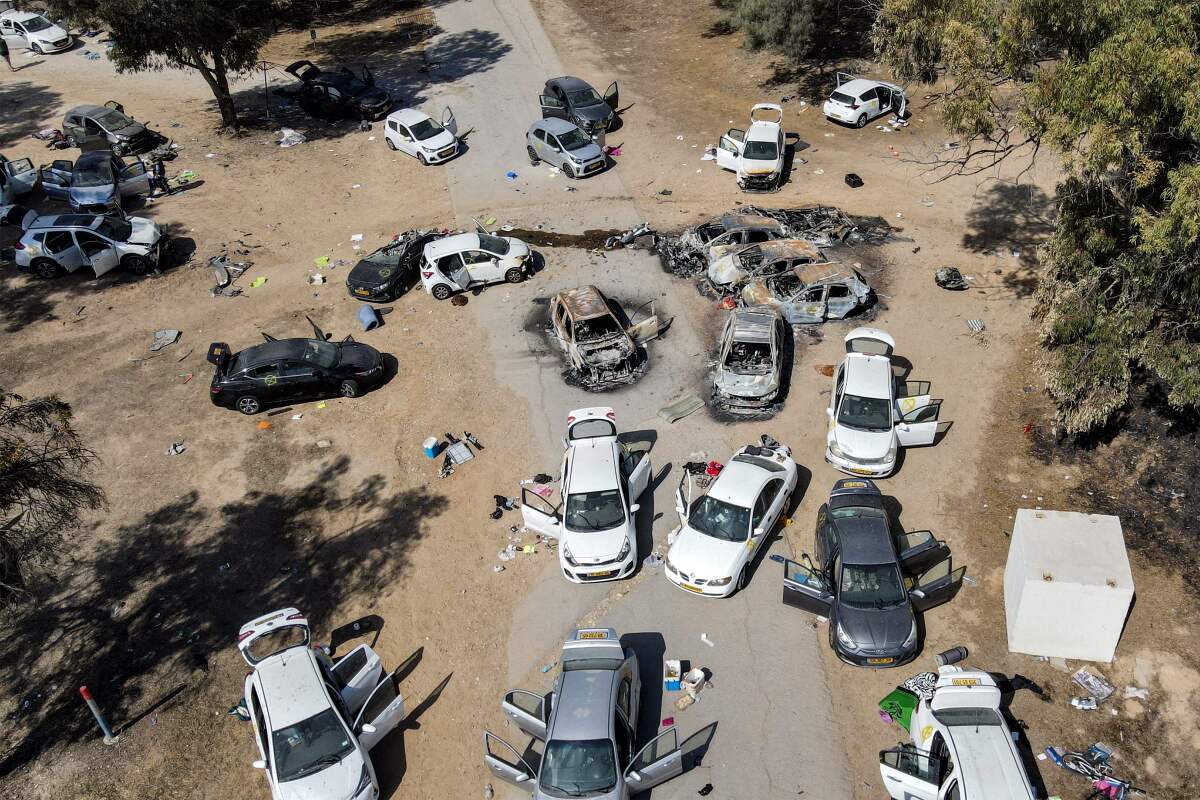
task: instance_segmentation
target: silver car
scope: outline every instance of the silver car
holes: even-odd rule
[[[713,399],[715,404],[733,413],[754,413],[770,409],[780,397],[783,368],[782,356],[785,339],[784,323],[778,311],[770,306],[753,306],[734,309],[730,314],[722,335],[719,356],[713,379]]]
[[[82,154],[73,165],[67,160],[55,160],[50,165],[41,167],[39,172],[43,188],[48,197],[68,201],[73,210],[85,213],[108,213],[121,209],[123,198],[150,193],[150,176],[144,163],[139,158],[128,163],[108,150],[93,150]]]
[[[561,169],[569,178],[577,178],[602,171],[608,162],[600,146],[576,125],[563,119],[550,118],[536,121],[527,131],[527,153],[531,164],[535,166],[544,161]]]
[[[584,796],[598,800],[625,800],[683,773],[683,754],[675,727],[660,734],[641,749],[634,751],[641,688],[636,653],[622,646],[614,629],[577,629],[564,644],[560,661],[562,670],[548,696],[517,690],[506,694],[501,707],[508,718],[524,732],[545,744],[536,770],[514,747],[490,732],[484,732],[485,763],[496,778],[529,790],[534,800]]]

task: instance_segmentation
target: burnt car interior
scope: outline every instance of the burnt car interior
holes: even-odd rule
[[[621,330],[615,318],[611,316],[602,316],[576,322],[574,327],[575,341],[585,343],[603,340],[621,333]]]
[[[772,369],[771,349],[769,343],[763,342],[734,342],[730,349],[725,361],[725,367],[738,374],[766,374]]]

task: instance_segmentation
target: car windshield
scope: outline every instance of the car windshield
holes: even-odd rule
[[[329,708],[299,723],[274,731],[272,735],[274,756],[279,782],[285,782],[305,777],[336,764],[354,749],[346,727],[342,725],[333,709]]]
[[[594,105],[605,102],[593,88],[589,87],[585,89],[567,93],[570,104],[576,107],[585,107]]]
[[[36,32],[45,30],[53,26],[48,20],[41,16],[35,16],[22,20],[20,24],[28,32]]]
[[[427,118],[411,126],[410,129],[415,138],[422,141],[432,138],[442,132],[444,129],[439,123],[435,122],[431,119]]]
[[[851,97],[843,93],[834,91],[829,98],[836,102],[846,105],[853,105],[855,100]]]
[[[135,123],[133,119],[121,112],[111,109],[94,118],[97,123],[107,130],[113,131],[121,129]]]
[[[760,160],[777,160],[779,153],[777,142],[773,141],[749,141],[744,144],[743,157],[747,159]]]
[[[299,646],[303,647],[308,645],[310,633],[308,626],[292,625],[285,626],[267,631],[254,637],[244,649],[244,653],[250,661],[256,663],[284,650]]]
[[[338,360],[338,346],[328,342],[317,340],[306,340],[303,355],[304,361],[315,363],[324,368],[332,367]]]
[[[688,525],[699,532],[717,539],[734,542],[747,541],[749,532],[750,509],[730,504],[707,495],[695,500],[687,521]]]
[[[1002,719],[996,710],[989,708],[967,707],[939,709],[933,712],[935,718],[946,727],[964,727],[995,726],[1001,725]]]
[[[575,741],[556,740],[547,744],[540,771],[540,784],[542,789],[564,796],[577,797],[610,791],[616,784],[617,778],[614,746],[610,741],[603,739]]]
[[[479,234],[479,240],[480,248],[492,254],[501,256],[505,255],[509,252],[510,246],[509,241],[505,238],[483,234]]]
[[[111,160],[107,159],[95,160],[76,168],[71,184],[76,187],[96,187],[110,185],[115,182],[112,169]]]
[[[565,150],[570,151],[578,150],[591,143],[591,139],[578,128],[575,128],[565,133],[557,134],[557,137]]]
[[[735,342],[731,346],[725,361],[725,367],[735,374],[750,375],[766,374],[773,369],[773,361],[771,351],[771,346],[769,342]]]
[[[894,564],[858,565],[843,565],[841,576],[840,599],[847,604],[859,608],[890,607],[902,604],[907,597],[902,585],[898,569]]]
[[[881,508],[858,506],[847,506],[845,507],[829,509],[829,517],[835,519],[860,517],[867,517],[882,518],[886,515]]]
[[[623,500],[619,489],[571,494],[567,497],[564,523],[568,529],[580,531],[602,531],[611,529],[624,521],[625,517]]]
[[[132,233],[132,225],[126,220],[106,216],[102,218],[101,222],[95,229],[97,233],[111,240],[123,242],[128,241]]]
[[[843,399],[837,418],[838,423],[847,427],[869,431],[885,431],[891,428],[891,417],[889,401],[881,398],[862,397],[846,394]]]

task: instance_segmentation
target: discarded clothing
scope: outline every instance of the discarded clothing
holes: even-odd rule
[[[935,282],[940,288],[951,290],[964,290],[968,288],[967,282],[958,268],[950,266],[946,266],[938,269],[935,275]]]

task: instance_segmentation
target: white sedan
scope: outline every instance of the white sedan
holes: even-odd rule
[[[385,141],[389,149],[404,152],[415,157],[424,165],[439,163],[453,158],[459,151],[459,141],[457,137],[457,124],[452,111],[447,107],[444,111],[440,125],[424,112],[415,109],[407,108],[390,113],[385,120]]]
[[[898,447],[931,445],[951,424],[938,421],[941,401],[930,398],[928,381],[897,381],[891,358],[895,345],[893,338],[882,330],[860,326],[845,336],[847,356],[834,374],[827,436],[826,461],[840,471],[850,474],[871,477],[887,477],[895,471]]]
[[[0,38],[4,39],[10,49],[26,48],[37,54],[57,52],[68,50],[72,46],[73,40],[70,34],[60,26],[52,23],[42,15],[25,11],[9,10],[0,15]]]
[[[565,451],[561,467],[561,494],[564,501],[558,505],[528,487],[522,488],[521,509],[526,528],[557,540],[560,565],[565,578],[575,583],[593,582],[619,579],[632,573],[637,563],[636,514],[639,509],[638,499],[649,485],[651,462],[647,452],[633,449],[619,441],[613,408],[593,407],[570,412],[567,419],[567,436],[564,440]]]
[[[676,495],[676,509],[681,519],[681,529],[667,553],[665,574],[668,580],[685,590],[703,596],[726,597],[747,586],[749,567],[787,506],[798,480],[798,468],[787,447],[765,437],[763,446],[749,445],[739,449],[721,471],[706,494],[691,499],[690,475],[685,474]],[[685,498],[685,481],[689,489]]]
[[[529,273],[531,251],[527,244],[515,238],[494,236],[482,233],[465,233],[438,238],[424,246],[420,275],[422,287],[437,300],[445,300],[454,293],[499,282],[520,283]]]

